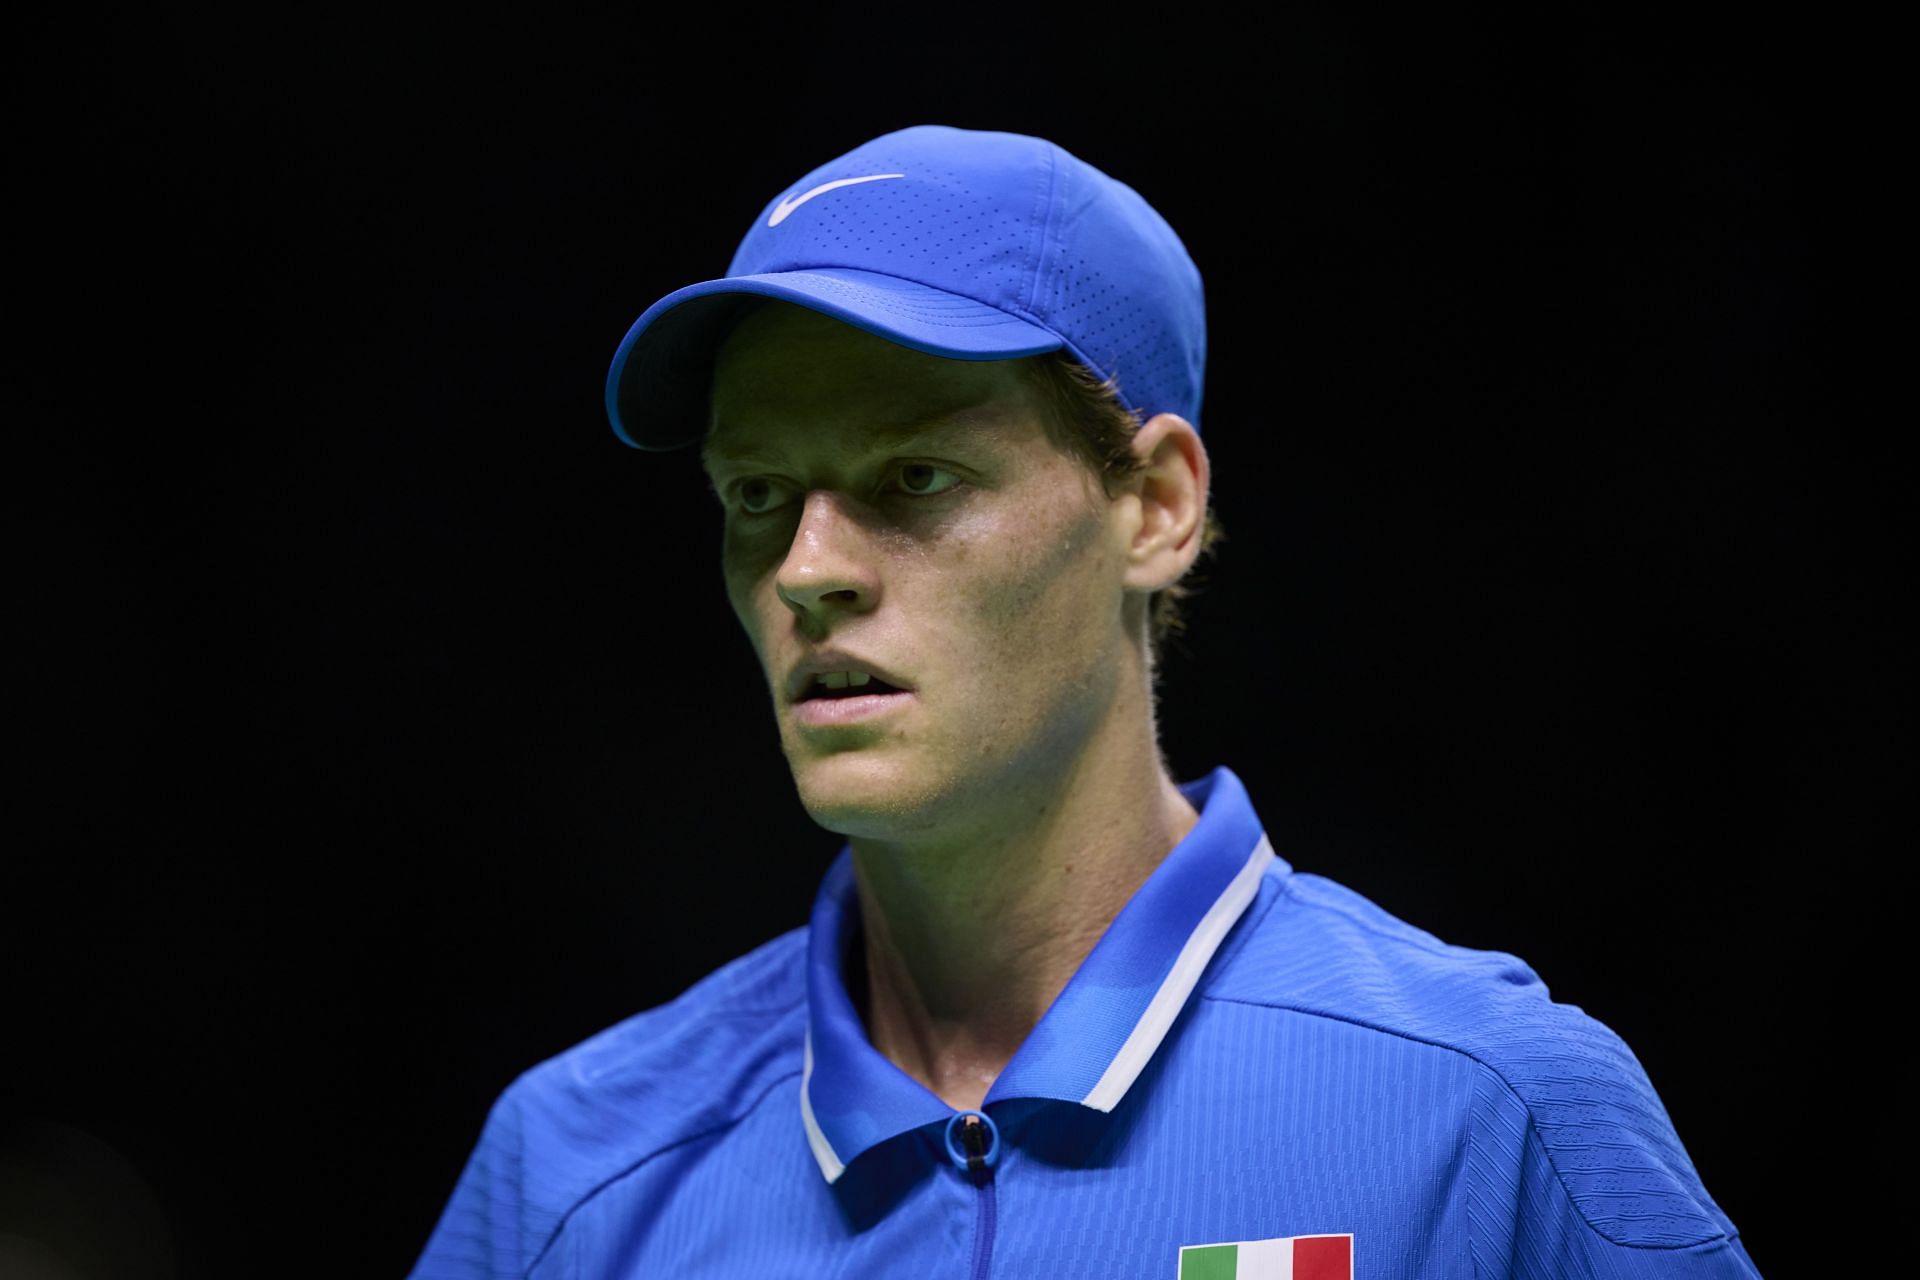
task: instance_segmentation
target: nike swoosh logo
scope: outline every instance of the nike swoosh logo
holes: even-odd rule
[[[815,197],[837,188],[884,179],[905,178],[904,173],[890,173],[835,180],[817,186],[798,196],[784,199],[776,206],[767,223],[768,227],[777,226],[799,207]]]

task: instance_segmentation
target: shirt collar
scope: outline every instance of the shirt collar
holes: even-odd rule
[[[1291,869],[1275,855],[1239,777],[1222,766],[1178,788],[1199,813],[1199,820],[1128,901],[992,1085],[982,1105],[1017,1098],[1053,1098],[1108,1112],[1120,1101],[1161,1043],[1212,956],[1252,900],[1269,865]],[[954,1115],[950,1106],[874,1049],[844,984],[844,962],[858,937],[859,911],[850,844],[842,848],[822,881],[811,915],[807,965],[808,1013],[800,1103],[808,1142],[827,1182],[836,1182],[848,1162],[883,1140]]]

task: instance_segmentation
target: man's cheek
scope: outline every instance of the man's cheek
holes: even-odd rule
[[[1035,624],[1060,603],[1061,576],[1057,562],[1028,546],[1008,553],[1000,563],[999,570],[991,579],[981,582],[973,596],[975,612],[988,632],[1003,639],[1042,629]]]

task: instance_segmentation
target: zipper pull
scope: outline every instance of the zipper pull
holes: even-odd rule
[[[978,1116],[966,1115],[962,1129],[962,1144],[967,1156],[968,1170],[976,1173],[985,1167],[985,1155],[988,1148],[988,1140],[984,1126],[980,1125]]]
[[[946,1130],[946,1144],[949,1155],[957,1167],[976,1175],[996,1164],[1000,1151],[1000,1141],[997,1129],[990,1117],[975,1111],[955,1113],[948,1123]]]

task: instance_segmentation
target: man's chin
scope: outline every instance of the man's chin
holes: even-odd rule
[[[854,751],[790,762],[799,799],[813,821],[824,829],[850,837],[883,839],[906,834],[927,826],[941,794],[930,780],[901,760],[882,758],[883,754]]]

